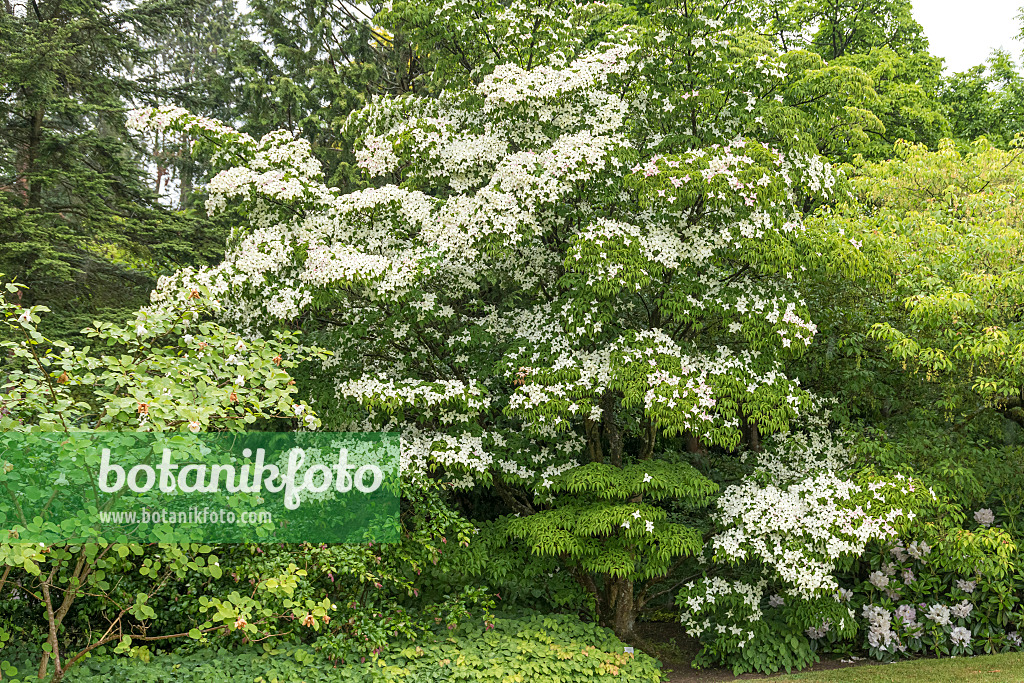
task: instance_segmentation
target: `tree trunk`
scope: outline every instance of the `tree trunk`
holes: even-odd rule
[[[180,155],[179,173],[180,181],[180,185],[178,209],[184,211],[190,208],[192,204],[192,196],[194,188],[194,174],[195,166],[191,156],[192,141],[189,135],[182,135],[181,139],[182,151]]]
[[[45,110],[40,107],[33,114],[30,134],[28,142],[25,168],[27,173],[33,173],[36,168],[38,156],[42,142],[42,132]],[[42,180],[34,175],[29,178],[28,189],[28,208],[40,208],[42,201]]]
[[[684,435],[687,451],[691,453],[702,454],[706,454],[707,450],[697,437],[687,431]]]
[[[179,205],[179,210],[187,210],[192,205],[193,181],[193,170],[188,160],[181,166]]]
[[[749,449],[755,452],[760,452],[762,449],[760,432],[756,424],[750,421],[745,417],[741,417],[741,429],[744,441],[747,445]]]
[[[610,392],[606,392],[602,398],[602,417],[603,429],[608,441],[610,464],[617,467],[623,467],[624,436],[616,421],[616,397]]]
[[[616,580],[619,585],[614,610],[613,621],[611,626],[617,637],[627,643],[634,640],[634,629],[636,618],[635,601],[633,580],[626,578]]]

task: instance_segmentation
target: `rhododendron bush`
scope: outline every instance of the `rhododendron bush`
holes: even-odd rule
[[[921,492],[908,481],[854,480],[841,472],[842,449],[828,434],[827,412],[786,370],[812,343],[817,328],[800,292],[807,270],[848,275],[864,268],[859,241],[803,225],[803,212],[839,196],[843,182],[802,133],[802,122],[828,114],[838,121],[865,86],[855,70],[815,70],[799,55],[776,55],[745,24],[739,3],[660,3],[642,23],[616,31],[594,46],[583,45],[587,32],[563,26],[584,7],[564,1],[548,11],[510,4],[494,32],[521,37],[511,26],[536,24],[528,50],[500,39],[435,97],[378,98],[348,119],[368,188],[346,194],[325,185],[308,143],[278,131],[258,140],[177,108],[139,110],[131,120],[136,129],[186,133],[216,151],[220,172],[210,181],[208,208],[242,207],[250,221],[235,230],[222,265],[167,277],[153,296],[155,308],[179,288],[204,287],[225,302],[224,319],[242,330],[302,324],[333,354],[315,373],[329,395],[316,402],[317,414],[333,428],[400,431],[407,480],[435,477],[457,488],[492,487],[515,517],[506,526],[509,538],[560,562],[587,592],[600,621],[630,639],[639,608],[675,587],[665,580],[685,564],[708,576],[690,588],[690,620],[717,595],[740,595],[749,609],[731,628],[738,645],[749,639],[768,582],[800,601],[834,600],[833,566],[840,558],[858,554],[870,539],[891,538]],[[703,508],[719,490],[685,455],[711,448],[749,451],[760,463],[750,479],[724,491],[717,502],[719,533],[706,545],[702,532],[669,509]],[[710,562],[761,566],[761,584],[723,584]],[[472,23],[474,3],[456,2],[436,7],[439,20]]]

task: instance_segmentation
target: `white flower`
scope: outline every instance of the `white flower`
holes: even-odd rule
[[[239,375],[235,378],[234,383],[235,385],[240,387],[244,385],[245,381],[245,380],[244,376],[240,375]]]
[[[820,627],[809,627],[805,632],[809,638],[816,640],[824,637],[830,630],[831,626],[830,622],[826,620]]]
[[[959,646],[967,646],[971,641],[971,633],[967,628],[957,626],[953,628],[950,634],[950,638],[953,644]]]
[[[953,617],[960,619],[968,619],[973,610],[974,605],[966,600],[964,600],[959,603],[951,607],[950,611]]]
[[[895,611],[895,617],[903,622],[906,627],[913,624],[916,622],[916,609],[911,605],[905,604],[897,607]]]
[[[976,581],[970,581],[958,579],[955,583],[956,587],[960,590],[964,592],[969,594],[973,593],[976,587]]]
[[[189,431],[193,433],[199,433],[201,429],[201,423],[198,421],[190,421],[188,425]]]
[[[949,607],[939,604],[933,604],[924,616],[940,626],[945,626],[949,624],[951,620],[951,613]]]
[[[898,562],[904,562],[908,559],[908,555],[902,541],[899,541],[895,546],[890,549],[890,552],[897,561]]]
[[[654,530],[654,525],[653,521],[649,520],[646,520],[645,523],[646,531],[649,532],[653,532]]]
[[[879,589],[885,589],[889,584],[889,577],[881,571],[875,571],[870,574],[869,578],[869,582]]]
[[[651,481],[652,481],[652,477],[648,474],[646,472],[643,479],[643,483],[647,483]]]
[[[995,519],[993,511],[987,508],[983,508],[974,513],[974,518],[977,523],[983,526],[988,527],[994,523]]]

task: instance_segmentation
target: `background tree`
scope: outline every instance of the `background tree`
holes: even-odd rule
[[[938,99],[941,77],[941,60],[923,51],[902,55],[887,47],[874,47],[867,53],[851,53],[832,61],[833,65],[853,66],[865,72],[871,80],[872,88],[879,98],[868,108],[882,123],[883,129],[869,129],[869,142],[856,150],[869,158],[891,158],[895,143],[900,140],[921,143],[933,149],[937,147],[939,140],[951,134],[951,126]],[[836,161],[849,161],[849,155],[835,154],[829,156]]]
[[[906,55],[926,51],[929,45],[921,27],[914,19],[910,0],[797,0],[790,5],[789,25],[814,27],[810,47],[829,61],[854,53],[867,53],[877,47],[887,47],[897,54]]]
[[[948,140],[938,153],[927,153],[922,147],[904,147],[896,160],[865,168],[860,181],[873,187],[864,189],[868,201],[885,211],[907,216],[889,236],[887,246],[898,270],[896,276],[906,289],[907,324],[901,328],[881,323],[873,330],[897,360],[912,365],[930,381],[942,380],[943,396],[935,406],[960,425],[986,411],[995,411],[1024,427],[1024,339],[1019,304],[1024,298],[1024,276],[1019,269],[1021,236],[1016,214],[1014,193],[1022,173],[1021,150],[1000,151],[982,139],[966,154],[957,154]],[[920,206],[931,210],[917,213]]]
[[[257,37],[254,45],[246,45],[244,53],[235,54],[242,78],[234,94],[235,114],[229,121],[241,123],[241,129],[257,137],[282,128],[311,141],[314,155],[324,163],[330,186],[360,186],[351,151],[353,140],[342,136],[343,123],[350,113],[366,104],[372,96],[413,92],[418,86],[425,56],[406,41],[400,32],[387,32],[374,24],[376,11],[381,8],[380,3],[361,4],[338,0],[255,0],[244,19]]]
[[[145,99],[153,83],[132,78],[135,65],[150,58],[139,42],[165,29],[168,17],[178,11],[174,3],[111,3],[71,0],[29,2],[26,14],[15,14],[9,4],[0,15],[0,212],[3,217],[0,269],[33,286],[27,296],[52,303],[63,331],[75,334],[95,316],[142,303],[153,284],[155,271],[176,265],[203,262],[217,254],[205,225],[180,220],[159,206],[145,180],[123,123],[125,102],[133,98]]]
[[[939,95],[939,99],[951,124],[953,136],[970,144],[980,137],[984,137],[997,146],[1004,148],[1024,129],[1024,81],[1013,58],[1006,51],[996,50],[986,63],[952,75],[943,82]]]
[[[160,89],[158,102],[135,96],[136,104],[180,104],[199,114],[226,121],[235,120],[245,115],[242,92],[246,82],[243,66],[254,53],[266,58],[263,50],[250,39],[252,28],[230,0],[191,1],[178,14],[170,16],[162,29],[146,37],[145,45],[149,59],[138,65],[139,72],[157,83]],[[154,139],[150,158],[156,166],[155,190],[182,211],[200,207],[195,195],[196,184],[208,180],[208,171],[191,154],[191,140],[185,139]]]
[[[872,158],[891,158],[894,143],[901,139],[925,143],[933,148],[950,130],[937,96],[942,76],[941,59],[928,54],[928,44],[920,26],[913,18],[911,3],[904,0],[867,1],[823,0],[764,0],[755,4],[756,15],[775,46],[784,50],[808,50],[820,55],[830,68],[855,67],[868,75],[871,88],[877,96],[859,107],[850,107],[849,118],[859,120],[864,136],[844,137],[827,124],[819,125],[819,150],[833,161],[849,161],[857,152]]]

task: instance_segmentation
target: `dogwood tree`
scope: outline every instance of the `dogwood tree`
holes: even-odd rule
[[[809,69],[799,55],[778,56],[743,26],[744,8],[737,3],[657,3],[643,25],[618,31],[589,51],[565,17],[579,16],[583,6],[563,0],[549,11],[512,3],[485,27],[473,1],[448,2],[435,8],[436,25],[452,25],[458,39],[477,29],[490,46],[457,80],[463,85],[434,96],[379,99],[350,117],[349,128],[361,134],[355,157],[375,186],[345,195],[325,186],[308,144],[279,132],[257,140],[179,109],[143,110],[132,117],[135,127],[184,133],[214,148],[222,170],[210,183],[210,209],[241,204],[251,220],[236,230],[221,266],[181,272],[161,285],[168,290],[202,285],[224,301],[236,325],[256,327],[274,321],[316,323],[316,342],[335,352],[318,379],[332,389],[317,411],[334,427],[401,430],[407,476],[436,476],[459,486],[492,486],[516,516],[506,528],[538,553],[558,556],[590,593],[602,621],[629,639],[637,613],[679,561],[702,551],[701,533],[675,521],[657,503],[668,498],[702,506],[718,488],[679,455],[687,449],[758,447],[761,435],[786,431],[792,419],[811,408],[808,394],[785,373],[785,362],[810,346],[816,329],[797,287],[809,263],[843,273],[859,261],[858,245],[836,235],[807,233],[800,211],[835,196],[842,182],[815,152],[811,136],[802,133],[809,118],[827,115],[841,121],[845,105],[867,90],[857,70]]]

